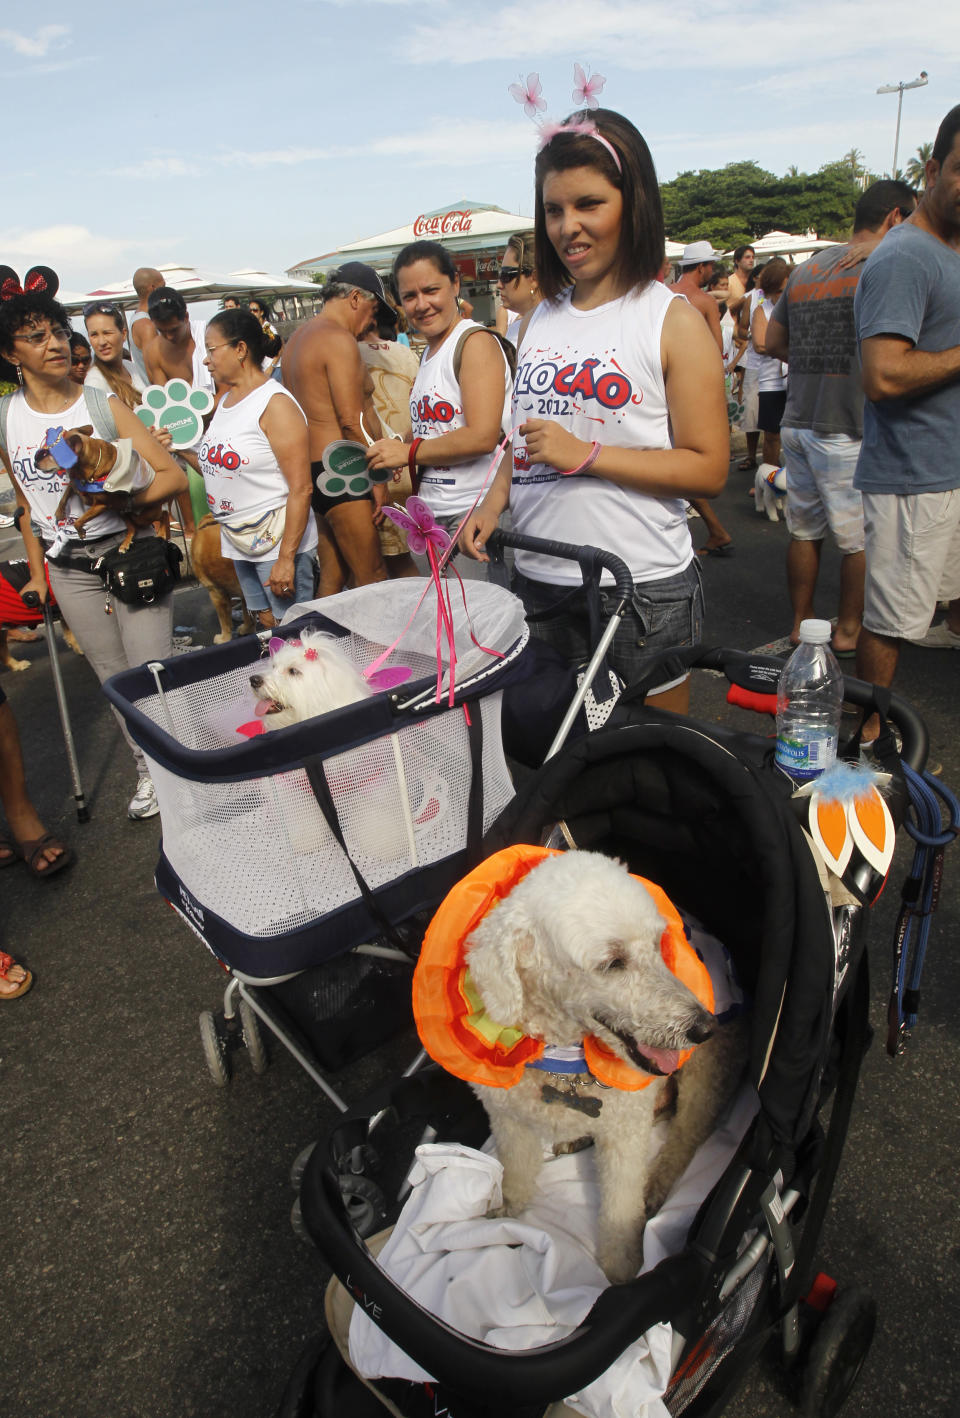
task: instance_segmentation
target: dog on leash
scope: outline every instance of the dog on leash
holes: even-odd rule
[[[115,444],[94,437],[92,424],[66,431],[60,428],[47,430],[46,443],[35,455],[35,465],[45,471],[62,471],[68,473],[68,481],[55,514],[58,523],[62,520],[70,495],[76,493],[87,506],[72,526],[81,540],[85,539],[87,523],[108,511],[115,511],[124,521],[126,534],[118,549],[121,553],[128,551],[137,530],[160,522],[163,517],[162,502],[131,506],[130,494],[148,485],[148,476],[129,439],[119,439]]]
[[[239,598],[244,615],[238,627],[238,634],[250,634],[254,628],[253,620],[244,599],[233,561],[222,555],[220,528],[213,516],[208,513],[197,526],[190,549],[192,567],[198,581],[207,591],[219,621],[220,631],[214,637],[214,644],[230,642],[233,633],[231,600]]]
[[[486,915],[465,942],[471,980],[490,1020],[569,1051],[587,1039],[649,1080],[644,1087],[605,1086],[590,1072],[549,1071],[549,1055],[527,1069],[513,1087],[474,1086],[487,1111],[503,1172],[503,1212],[516,1215],[532,1200],[545,1146],[567,1152],[587,1138],[594,1143],[600,1196],[598,1262],[612,1283],[635,1277],[642,1257],[642,1236],[647,1216],[655,1212],[713,1129],[741,1073],[745,1054],[737,1025],[723,1027],[666,965],[660,951],[666,923],[647,888],[619,863],[600,854],[578,850],[544,858]],[[648,1155],[655,1116],[671,1107],[675,1089],[675,1110],[663,1147],[650,1165]],[[678,1073],[680,1051],[694,1050]]]
[[[762,462],[755,474],[755,512],[765,514],[770,521],[777,522],[785,511],[787,487],[787,477],[785,467]]]
[[[250,683],[257,697],[256,714],[267,730],[277,729],[327,713],[371,696],[371,688],[364,676],[337,647],[336,638],[318,631],[305,631],[299,641],[273,642],[269,672],[251,675]]]

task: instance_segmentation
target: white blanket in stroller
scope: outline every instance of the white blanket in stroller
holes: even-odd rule
[[[546,1160],[540,1175],[536,1202],[518,1218],[489,1218],[486,1211],[500,1204],[501,1164],[491,1155],[458,1145],[419,1146],[411,1178],[414,1188],[378,1261],[396,1283],[428,1310],[467,1335],[503,1349],[518,1350],[557,1341],[573,1331],[608,1283],[595,1260],[597,1201],[592,1149]],[[755,1090],[744,1085],[712,1138],[701,1148],[659,1212],[649,1222],[644,1233],[644,1272],[681,1249],[696,1211],[733,1156],[758,1106]],[[634,1342],[598,1380],[565,1401],[588,1418],[670,1418],[662,1399],[670,1379],[672,1329],[662,1323]],[[430,1378],[355,1306],[350,1326],[349,1348],[351,1363],[365,1377],[393,1376],[421,1382]],[[656,1128],[652,1156],[662,1143],[662,1126]]]

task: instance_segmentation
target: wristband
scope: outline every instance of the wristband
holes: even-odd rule
[[[574,468],[567,470],[560,470],[560,475],[566,477],[582,473],[590,469],[597,460],[602,450],[602,443],[594,441],[591,446],[591,450],[581,464]]]

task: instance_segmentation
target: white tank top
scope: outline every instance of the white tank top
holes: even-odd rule
[[[786,389],[787,383],[785,372],[786,367],[779,359],[754,352],[755,364],[759,377],[758,392],[779,392]],[[761,290],[760,297],[751,313],[751,319],[756,309],[762,310],[768,322],[772,316],[776,303],[767,298]]]
[[[14,476],[29,504],[32,521],[39,527],[43,541],[49,545],[57,536],[56,510],[69,480],[65,471],[43,472],[35,467],[34,454],[44,443],[47,430],[55,426],[68,430],[93,423],[82,392],[72,405],[56,414],[39,413],[29,407],[21,389],[15,394],[8,408],[7,431],[7,450]],[[125,524],[117,512],[103,511],[85,527],[87,542],[124,530]],[[88,506],[77,494],[71,494],[65,508],[65,526],[60,530],[68,539],[79,543],[80,539],[73,529],[73,523]]]
[[[640,449],[668,449],[672,446],[660,350],[663,321],[674,295],[658,281],[591,311],[573,308],[570,290],[535,307],[518,353],[512,417],[514,427],[532,418],[556,421],[585,442]],[[621,487],[588,473],[565,478],[551,465],[529,463],[524,440],[515,432],[513,476],[510,503],[513,528],[520,533],[579,545],[590,544],[616,553],[628,564],[635,581],[659,580],[681,573],[693,558],[684,500],[659,498]],[[581,579],[577,564],[518,550],[517,568],[531,579],[557,585],[578,584]]]
[[[129,336],[128,343],[131,359],[142,382],[144,389],[149,384],[144,357],[139,347],[133,339],[133,327],[139,320],[150,319],[146,312],[134,312],[129,321]]]
[[[221,402],[197,450],[210,510],[218,521],[253,520],[285,504],[290,489],[259,421],[271,399],[277,395],[287,398],[299,409],[296,399],[282,386],[271,378],[231,407]],[[245,560],[276,559],[278,548],[274,547],[257,557],[242,553],[221,533],[221,552],[228,559]],[[297,552],[308,552],[317,545],[318,536],[315,518],[310,515]]]
[[[413,438],[431,439],[465,426],[460,385],[453,374],[453,358],[458,343],[464,332],[471,328],[486,328],[475,321],[463,320],[453,330],[436,353],[423,358],[411,393],[410,412]],[[449,466],[426,467],[421,472],[420,495],[437,517],[461,517],[469,510],[480,493],[489,469],[492,453],[485,453],[474,459]],[[510,377],[505,355],[500,349],[504,370],[503,430],[509,429],[510,399]]]
[[[190,329],[195,345],[192,360],[193,371],[192,384],[194,388],[205,389],[215,393],[215,385],[213,377],[210,371],[204,363],[206,354],[205,341],[205,333],[206,323],[202,321],[190,321]]]
[[[764,357],[756,352],[752,340],[752,336],[748,334],[748,341],[746,350],[741,360],[741,364],[744,369],[760,370]],[[748,332],[752,325],[752,318],[756,308],[763,294],[757,286],[745,296],[748,304]]]

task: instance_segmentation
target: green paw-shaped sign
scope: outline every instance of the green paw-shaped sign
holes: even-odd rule
[[[388,469],[369,470],[366,460],[366,450],[361,444],[347,440],[335,440],[325,447],[322,454],[323,470],[314,481],[320,493],[332,498],[353,496],[362,497],[369,492],[373,484],[389,481],[392,477],[392,471]]]
[[[214,397],[208,390],[193,388],[181,379],[171,379],[164,385],[151,385],[143,392],[141,405],[136,411],[137,416],[147,428],[164,428],[170,431],[173,449],[185,449],[194,446],[199,441],[203,431],[203,419],[213,409]]]

